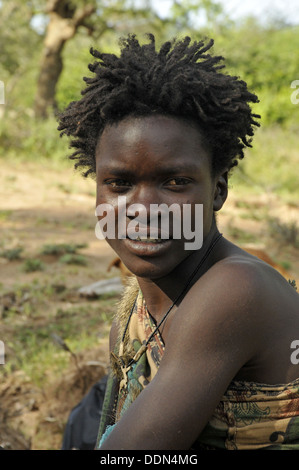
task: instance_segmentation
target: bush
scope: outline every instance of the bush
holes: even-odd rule
[[[41,271],[44,269],[44,264],[38,259],[28,259],[24,262],[23,266],[23,270],[28,273],[30,272]]]

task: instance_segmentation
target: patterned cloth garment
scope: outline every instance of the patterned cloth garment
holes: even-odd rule
[[[291,383],[280,385],[269,385],[250,382],[236,381],[232,382],[216,408],[209,422],[191,448],[196,449],[242,450],[255,449],[299,450],[299,378]],[[164,351],[164,344],[161,336],[158,331],[150,341],[144,354],[124,373],[119,366],[118,359],[120,340],[116,349],[116,354],[112,360],[112,369],[108,380],[97,444],[97,449],[121,418],[124,412],[154,377],[159,367]],[[124,325],[130,314],[135,299],[136,299],[126,335],[125,349],[120,352],[125,361],[126,354],[131,358],[148,339],[156,327],[155,322],[148,312],[141,292],[132,284],[124,295],[124,302],[119,306],[120,316],[120,335],[124,330]],[[123,387],[119,386],[123,380]]]

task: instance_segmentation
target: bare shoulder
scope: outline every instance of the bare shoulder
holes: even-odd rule
[[[263,261],[247,253],[239,248],[235,253],[222,259],[215,263],[202,279],[202,285],[204,284],[206,289],[208,284],[213,285],[214,295],[221,296],[225,300],[234,299],[234,296],[242,296],[243,300],[259,306],[263,305],[263,310],[267,311],[267,304],[272,311],[274,305],[279,306],[294,302],[298,307],[299,297],[296,291],[284,277],[275,269]]]
[[[286,334],[290,334],[294,327],[299,327],[299,297],[294,288],[276,271],[270,266],[254,257],[243,255],[241,250],[236,254],[222,259],[214,264],[193,286],[178,308],[170,329],[174,331],[169,337],[169,342],[178,341],[178,337],[182,338],[181,349],[186,338],[198,354],[204,355],[204,351],[218,350],[219,356],[226,357],[228,361],[238,355],[241,361],[234,365],[240,367],[257,355],[270,341],[270,337],[275,338],[275,334],[280,333],[283,329]]]
[[[253,260],[236,256],[231,256],[216,262],[191,288],[175,312],[170,330],[178,342],[177,335],[185,341],[187,339],[197,348],[209,350],[211,344],[221,344],[222,339],[229,336],[234,341],[239,338],[245,345],[244,340],[249,341],[255,329],[255,324],[261,316],[259,305],[262,301],[268,281],[263,269]],[[169,343],[173,337],[169,336]],[[242,340],[242,332],[245,332]]]

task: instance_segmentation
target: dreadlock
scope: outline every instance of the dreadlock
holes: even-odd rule
[[[192,42],[188,36],[179,41],[165,42],[157,52],[154,35],[149,34],[149,43],[141,45],[134,34],[120,41],[121,51],[119,58],[113,54],[105,54],[91,48],[90,53],[98,60],[89,65],[89,70],[94,73],[93,77],[83,77],[88,86],[81,92],[82,96],[80,100],[71,102],[61,115],[58,129],[61,133],[72,137],[70,148],[76,149],[69,157],[76,161],[75,168],[82,167],[84,176],[95,175],[95,151],[98,140],[105,126],[118,121],[128,116],[144,116],[158,114],[191,120],[198,125],[209,145],[212,155],[212,166],[214,173],[237,166],[237,159],[243,159],[245,147],[251,147],[251,139],[254,133],[254,126],[260,126],[256,121],[260,116],[252,113],[249,103],[258,103],[258,97],[248,91],[246,83],[236,77],[218,71],[226,66],[220,63],[224,57],[207,54],[215,42],[211,39],[206,45],[204,41]]]

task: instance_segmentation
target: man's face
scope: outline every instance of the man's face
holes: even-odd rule
[[[191,254],[185,247],[186,240],[183,235],[179,238],[174,238],[174,222],[170,222],[167,239],[162,239],[164,235],[160,231],[155,239],[150,237],[151,210],[154,204],[165,204],[169,207],[174,204],[182,209],[184,204],[191,208],[192,228],[196,227],[195,213],[195,204],[203,204],[203,215],[200,223],[204,240],[211,228],[213,210],[220,210],[215,201],[219,192],[217,177],[212,177],[210,156],[199,130],[182,120],[160,116],[151,116],[138,118],[128,117],[117,124],[106,127],[99,140],[96,153],[97,195],[97,207],[107,203],[112,207],[115,217],[115,236],[107,240],[129,270],[138,276],[155,279],[165,276]],[[119,197],[126,202],[122,220],[127,228],[126,238],[119,239],[118,234],[120,215]],[[146,208],[147,218],[141,214],[130,212],[133,203]],[[140,234],[141,240],[132,239],[132,219]],[[141,222],[137,226],[136,221]]]

